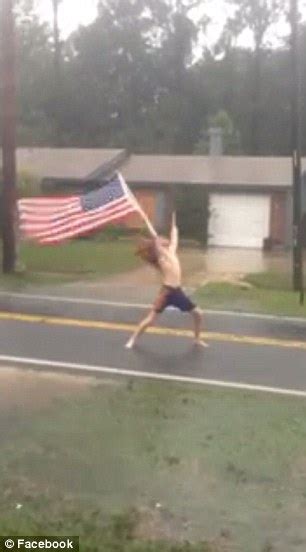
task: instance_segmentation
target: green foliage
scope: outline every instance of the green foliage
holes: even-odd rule
[[[68,534],[79,535],[80,552],[221,552],[217,547],[204,542],[199,544],[181,543],[162,541],[147,541],[135,538],[134,533],[137,520],[137,512],[132,510],[126,513],[114,515],[107,521],[103,512],[96,509],[90,509],[86,513],[80,509],[75,508],[65,511],[61,507],[61,512],[51,514],[46,517],[39,510],[31,515],[19,515],[18,526],[3,516],[0,525],[1,534],[10,534],[18,537],[25,534],[29,536],[34,535],[55,534],[59,536]]]
[[[246,28],[251,31],[253,38],[255,49],[263,48],[268,32],[273,24],[279,21],[280,17],[285,14],[286,9],[282,0],[262,0],[259,2],[252,0],[228,0],[228,4],[234,9],[233,15],[230,16],[227,22],[226,31],[229,31],[236,39],[244,32]]]
[[[205,125],[200,134],[200,138],[195,147],[194,153],[200,155],[206,155],[209,151],[209,143],[208,132],[209,128],[219,128],[222,130],[223,146],[224,154],[228,154],[228,155],[240,153],[240,136],[238,131],[235,127],[233,121],[228,113],[224,110],[219,110],[216,115],[208,117],[208,123]]]
[[[51,32],[47,24],[41,23],[35,11],[35,6],[33,0],[19,0],[16,5],[17,53],[17,67],[18,83],[17,96],[19,112],[18,123],[18,145],[46,145],[52,143],[55,133],[50,131],[54,128],[54,123],[48,115],[46,108],[50,101],[53,93],[52,78],[52,50],[50,40]]]
[[[139,231],[132,228],[129,228],[124,225],[109,225],[104,229],[100,232],[94,235],[93,239],[96,241],[116,241],[123,238],[131,238],[136,236],[142,233],[139,229]]]
[[[54,47],[51,28],[39,21],[32,0],[18,0],[17,5],[18,63],[18,100],[19,108],[18,141],[20,145],[53,145],[89,147],[126,147],[134,152],[169,153],[207,153],[206,133],[209,115],[216,113],[220,123],[228,128],[234,120],[234,129],[227,128],[225,135],[225,152],[230,154],[243,153],[271,155],[288,155],[290,151],[290,64],[288,43],[271,49],[268,40],[269,34],[282,16],[284,5],[280,0],[267,0],[258,3],[251,0],[226,0],[231,8],[220,42],[201,51],[200,38],[207,27],[208,20],[195,14],[206,11],[197,9],[202,3],[197,0],[176,1],[168,0],[121,0],[99,1],[98,17],[87,27],[81,27],[61,44],[61,65],[60,78],[55,74],[54,59]],[[239,39],[247,28],[253,38],[253,48],[242,48],[237,46]],[[306,106],[306,72],[302,72],[303,107]],[[301,38],[301,50],[306,47],[306,32],[302,27]],[[306,130],[306,116],[303,114],[303,130]],[[306,148],[306,131],[301,134]]]
[[[247,29],[250,33],[252,37],[254,50],[250,59],[250,63],[244,76],[245,80],[245,91],[249,99],[248,112],[248,138],[245,144],[245,150],[251,154],[265,154],[265,150],[262,146],[261,131],[261,123],[265,122],[264,111],[264,86],[263,79],[265,71],[265,62],[269,52],[269,43],[267,39],[268,34],[272,27],[279,22],[286,10],[282,0],[263,0],[259,2],[252,0],[227,0],[233,9],[233,14],[227,20],[223,33],[223,43],[228,54],[233,47],[233,45],[245,31]]]
[[[180,186],[176,188],[175,204],[176,208],[178,224],[180,231],[181,237],[188,239],[192,239],[196,240],[203,245],[207,245],[208,233],[209,205],[209,197],[207,192],[200,186],[198,187],[185,185],[187,186]]]
[[[33,197],[39,195],[41,192],[40,184],[40,180],[29,173],[23,171],[18,174],[17,183],[17,189],[19,197]]]

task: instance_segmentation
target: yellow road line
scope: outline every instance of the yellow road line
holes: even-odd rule
[[[102,321],[76,319],[39,315],[33,315],[18,313],[4,312],[0,312],[0,320],[13,321],[36,324],[40,324],[64,326],[77,327],[81,328],[131,332],[135,330],[136,324],[119,323]],[[226,342],[262,346],[266,346],[306,350],[306,341],[297,341],[235,334],[214,332],[202,332],[202,338],[212,341]],[[148,333],[166,336],[188,337],[192,336],[191,330],[186,330],[163,327],[152,327],[147,330]]]

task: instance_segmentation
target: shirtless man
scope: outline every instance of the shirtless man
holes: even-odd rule
[[[137,254],[144,260],[148,262],[156,268],[161,273],[162,279],[162,286],[159,294],[148,315],[142,321],[135,332],[126,344],[126,348],[130,349],[133,348],[138,338],[147,328],[153,324],[159,314],[161,314],[167,307],[172,306],[177,308],[183,312],[188,312],[192,317],[194,325],[194,344],[204,347],[209,347],[206,343],[202,341],[200,337],[202,317],[202,312],[185,294],[181,287],[181,266],[177,255],[178,241],[178,231],[175,214],[173,214],[171,227],[170,240],[157,236],[152,237],[150,240],[143,240],[143,245],[138,248]]]

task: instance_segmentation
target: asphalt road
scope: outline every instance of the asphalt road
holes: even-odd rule
[[[142,338],[136,350],[128,351],[123,347],[135,325],[147,310],[140,306],[74,298],[41,297],[16,294],[0,293],[0,361],[1,365],[14,364],[36,365],[54,369],[74,369],[107,373],[127,374],[178,380],[233,387],[256,388],[260,390],[301,395],[306,397],[306,320],[241,315],[233,313],[207,313],[205,317],[204,337],[210,345],[209,349],[195,349],[190,338],[190,320],[187,316],[171,310],[160,317],[156,327]]]

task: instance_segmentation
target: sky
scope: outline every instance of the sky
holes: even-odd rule
[[[62,0],[59,10],[59,23],[63,37],[66,37],[81,24],[86,25],[93,21],[97,13],[97,0]],[[52,21],[52,0],[35,0],[36,7],[37,11],[42,19],[48,21]]]
[[[62,0],[59,11],[59,21],[62,37],[65,38],[80,25],[86,25],[93,21],[97,13],[97,0]],[[213,23],[208,30],[208,42],[213,43],[219,35],[229,10],[228,6],[224,0],[205,0],[208,2],[205,6],[208,15],[213,19]],[[42,19],[48,21],[52,21],[52,0],[36,0],[37,11]],[[288,31],[286,25],[282,25],[276,30],[276,34],[282,36]],[[306,0],[300,0],[300,8],[305,20],[306,17]],[[250,45],[250,36],[246,32],[240,41],[244,45]],[[272,42],[276,40],[273,35]]]

